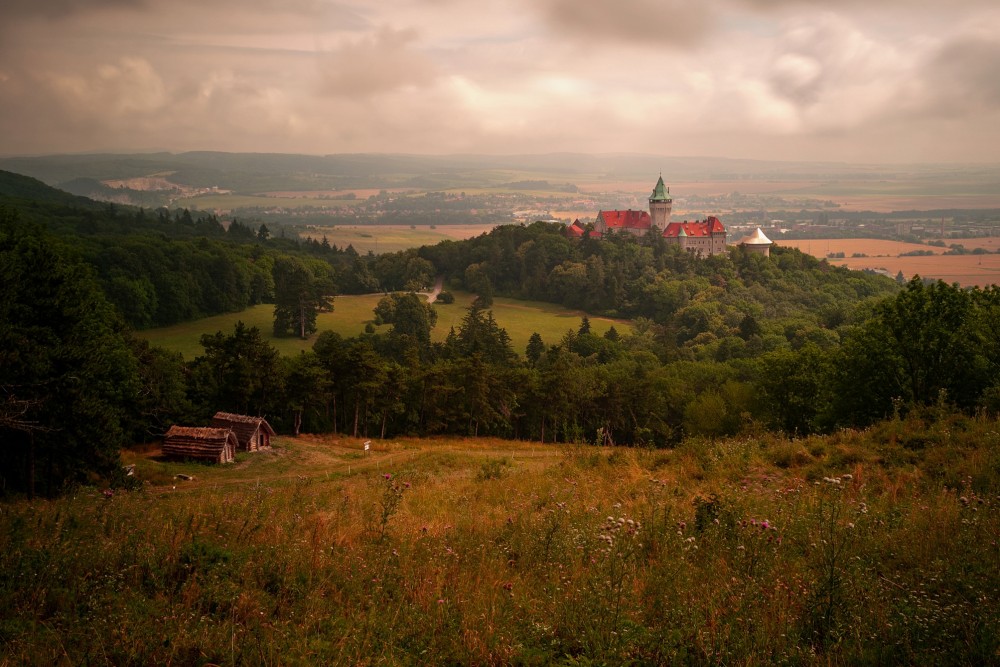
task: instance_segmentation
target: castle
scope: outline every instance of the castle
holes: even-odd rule
[[[608,232],[627,233],[641,237],[654,228],[661,232],[665,240],[693,253],[707,256],[726,252],[727,230],[717,217],[711,216],[702,221],[669,222],[672,206],[672,198],[661,174],[649,198],[649,211],[617,210],[599,211],[590,238],[601,238]],[[583,237],[586,231],[581,222],[577,220],[566,228],[569,237]]]

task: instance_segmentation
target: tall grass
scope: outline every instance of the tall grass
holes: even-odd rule
[[[348,471],[329,454],[331,443],[282,441],[282,454],[250,464],[252,473],[212,468],[187,487],[162,484],[112,496],[87,488],[61,500],[0,504],[0,661],[12,664],[361,664],[382,663],[541,664],[636,663],[759,664],[995,664],[1000,646],[1000,423],[943,416],[936,421],[892,421],[868,430],[792,442],[772,437],[690,442],[668,451],[568,447],[535,457],[446,441],[419,442],[374,454],[392,467],[364,465]],[[288,459],[315,463],[291,473]]]

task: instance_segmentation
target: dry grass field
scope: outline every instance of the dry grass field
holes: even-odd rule
[[[0,504],[0,665],[346,665],[445,664],[503,665],[682,664],[712,665],[997,664],[1000,614],[1000,495],[1000,423],[942,415],[931,422],[914,416],[858,431],[791,439],[761,433],[717,441],[688,440],[671,450],[654,450],[454,438],[375,440],[366,454],[362,440],[335,435],[274,438],[273,450],[238,455],[236,464],[221,466],[163,460],[155,448],[124,452],[124,462],[137,464],[134,491],[81,487],[57,499]]]
[[[859,211],[864,210],[880,212],[953,208],[972,209],[1000,208],[1000,188],[982,184],[942,183],[930,183],[917,179],[885,180],[879,181],[854,179],[841,181],[822,179],[756,179],[687,181],[673,179],[665,174],[665,179],[675,199],[681,200],[689,196],[716,196],[737,192],[742,194],[779,196],[794,199],[812,199],[835,202],[844,211]],[[614,192],[634,193],[639,196],[650,191],[652,183],[647,181],[595,181],[578,184],[580,191],[588,194]]]
[[[783,240],[779,238],[772,239],[778,244],[785,247],[793,247],[817,257],[826,257],[830,253],[838,253],[842,252],[848,257],[857,254],[864,254],[870,257],[897,257],[903,253],[915,251],[931,251],[937,253],[945,252],[946,248],[939,248],[923,244],[877,239],[856,238],[852,239],[825,239]],[[971,248],[976,246],[967,246]]]
[[[809,240],[778,240],[778,245],[797,248],[816,257],[825,258],[831,253],[844,253],[846,257],[827,260],[832,264],[857,270],[866,269],[878,270],[883,269],[894,276],[901,270],[907,280],[915,275],[942,280],[948,283],[957,283],[964,287],[978,286],[983,287],[1000,283],[1000,255],[992,254],[943,255],[946,249],[927,245],[875,239],[813,239]],[[1000,238],[951,239],[947,243],[964,245],[968,249],[983,248],[994,253],[1000,246]],[[934,256],[899,256],[915,250],[935,252]],[[852,257],[863,253],[866,257]]]

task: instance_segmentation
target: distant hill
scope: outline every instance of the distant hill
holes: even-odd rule
[[[181,186],[200,188],[222,188],[245,194],[276,190],[308,190],[362,187],[397,187],[419,183],[433,187],[488,187],[521,180],[551,180],[555,175],[571,180],[576,176],[612,182],[650,179],[650,175],[662,172],[669,181],[763,179],[876,178],[903,173],[923,177],[961,174],[976,181],[982,178],[997,179],[995,165],[856,165],[844,163],[788,162],[702,157],[685,157],[632,154],[594,154],[558,153],[539,155],[443,155],[359,154],[311,155],[207,152],[64,155],[0,158],[0,168],[31,176],[53,186],[87,178],[94,182],[156,176]]]
[[[81,207],[86,208],[101,206],[97,202],[64,191],[50,186],[35,178],[7,171],[0,171],[0,203],[23,204],[27,202]]]

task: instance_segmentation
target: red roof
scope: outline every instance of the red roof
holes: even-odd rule
[[[651,219],[649,213],[645,211],[635,211],[629,210],[625,211],[617,210],[612,211],[601,211],[598,215],[604,222],[609,229],[617,228],[640,229],[649,229],[651,225]]]
[[[571,237],[583,237],[585,230],[578,219],[571,224],[566,227],[566,234]]]
[[[725,228],[719,219],[713,215],[703,221],[685,222],[675,222],[669,223],[663,233],[663,237],[678,237],[682,228],[687,236],[696,237],[706,237],[713,233],[725,233]]]

